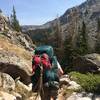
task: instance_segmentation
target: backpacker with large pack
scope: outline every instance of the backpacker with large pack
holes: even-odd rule
[[[48,88],[49,87],[54,88],[59,88],[59,78],[58,74],[57,59],[55,55],[54,57],[54,52],[52,47],[50,46],[40,46],[36,48],[35,51],[35,55],[32,60],[32,62],[33,64],[31,65],[35,65],[36,63],[35,70],[34,68],[32,69],[36,72],[35,73],[32,77],[32,82],[35,86],[36,85],[39,77],[40,71],[40,67],[39,69],[38,63],[42,63],[42,61],[40,61],[41,58],[44,53],[48,55],[49,57],[50,62],[52,67],[50,68],[45,69],[43,72],[43,84],[46,84]],[[36,55],[36,59],[35,57]]]

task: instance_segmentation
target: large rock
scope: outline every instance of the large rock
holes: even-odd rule
[[[0,87],[4,89],[3,90],[7,91],[11,91],[15,89],[15,82],[11,76],[5,73],[0,73]]]
[[[29,100],[30,95],[31,97],[32,91],[32,87],[30,87],[24,84],[19,80],[17,81],[16,82],[16,87],[15,91],[23,96],[21,97],[23,98],[28,98],[28,100]],[[27,99],[25,99],[25,100],[26,100]]]
[[[29,61],[26,60],[22,58],[22,60],[20,57],[16,56],[16,54],[10,52],[4,51],[0,51],[0,72],[8,73],[10,75],[15,79],[20,76],[20,80],[25,84],[29,84],[31,80],[30,81],[31,69],[31,60]]]
[[[95,54],[89,54],[82,57],[79,57],[74,60],[74,70],[85,73],[88,72],[99,72],[100,70],[100,54],[99,54],[93,53]]]
[[[22,95],[13,91],[11,94],[16,97],[17,100],[22,100]]]
[[[23,91],[28,92],[32,91],[32,85],[31,87],[24,84],[20,81],[18,80],[16,83],[16,87],[20,89],[20,90],[24,90],[22,91],[25,92]]]
[[[63,75],[62,77],[61,75],[60,81],[60,85],[64,85],[62,84],[67,85],[68,85],[71,80],[70,80],[68,75]]]
[[[3,91],[0,91],[0,100],[17,100],[16,97],[11,94],[8,93]]]
[[[84,93],[78,93],[74,92],[71,96],[66,99],[67,100],[100,100],[100,95],[96,95],[91,93],[87,93],[83,92]]]
[[[69,84],[68,89],[76,90],[81,89],[81,86],[74,81],[70,81]]]
[[[68,75],[63,75],[60,79],[60,85],[63,86],[61,85],[66,85],[67,87],[67,89],[74,90],[82,89],[81,88],[81,86],[74,81],[71,81]]]

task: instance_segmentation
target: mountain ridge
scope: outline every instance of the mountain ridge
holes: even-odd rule
[[[73,33],[78,33],[78,29],[73,30],[76,32],[72,33],[72,31],[70,34],[71,29],[70,28],[74,29],[72,27],[72,25],[75,29],[76,25],[74,24],[77,24],[77,27],[81,27],[82,25],[83,20],[86,25],[87,29],[88,46],[90,49],[90,50],[94,51],[97,39],[97,36],[99,33],[97,28],[98,20],[100,17],[100,0],[87,0],[87,1],[78,6],[73,7],[67,10],[63,15],[58,18],[44,24],[41,26],[35,28],[35,30],[44,30],[49,28],[53,28],[52,27],[57,25],[57,19],[59,19],[60,23],[60,25],[62,32],[62,37],[65,41],[66,36],[68,36],[73,35],[73,38],[74,40],[72,40],[73,42],[75,39],[76,37],[74,37],[75,34]],[[31,30],[31,32],[29,36],[30,36],[34,41],[34,37],[35,36],[37,35],[37,31],[36,33]],[[30,31],[30,29],[29,31],[27,27],[26,30],[24,30],[26,33]],[[39,31],[39,34],[41,34],[41,31]],[[33,35],[33,32],[34,34],[34,36],[33,36],[31,37],[31,35]],[[41,39],[43,38],[42,36]]]
[[[21,26],[23,31],[25,32],[26,31],[39,29],[43,29],[48,28],[53,24],[54,24],[54,23],[56,20],[56,18],[52,20],[45,23],[41,25],[23,25]],[[60,19],[61,22],[62,17],[66,14],[70,13],[70,9],[74,8],[73,6],[72,8],[68,8],[64,13],[64,14],[59,17]],[[86,4],[86,2],[84,2],[81,4],[82,6]],[[79,4],[78,6],[80,6]],[[75,5],[75,7],[76,7],[76,6]]]
[[[82,8],[83,10],[85,6],[85,9],[87,5],[90,6],[97,2],[99,2],[99,0],[88,0],[79,5],[75,6],[71,8],[68,8],[64,13],[64,14],[59,17],[61,24],[64,24],[68,22],[62,23],[62,20],[64,16],[69,14],[71,10],[78,7],[78,8],[82,10]],[[55,19],[47,22],[41,25],[22,25],[22,29],[25,27],[31,27],[31,30],[34,29],[32,30],[39,29],[49,28],[53,23],[56,19],[55,17]],[[66,17],[65,18],[66,20]]]

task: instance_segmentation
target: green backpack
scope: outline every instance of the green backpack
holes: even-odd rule
[[[52,68],[48,70],[45,70],[43,74],[43,83],[44,83],[48,82],[50,86],[52,84],[53,86],[54,81],[59,82],[58,70],[57,63],[57,59],[55,55],[54,57],[54,52],[52,47],[50,46],[40,46],[35,49],[35,54],[42,55],[43,53],[47,53],[50,58],[50,60],[52,64]]]
[[[52,58],[54,56],[54,52],[52,46],[48,46],[44,45],[45,46],[40,46],[35,49],[35,54],[42,55],[43,53],[47,53],[50,58]]]

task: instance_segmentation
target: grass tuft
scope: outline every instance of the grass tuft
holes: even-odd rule
[[[100,93],[100,74],[93,74],[89,73],[85,74],[82,74],[78,72],[73,72],[69,73],[69,74],[72,80],[76,81],[79,85],[80,84],[84,91],[89,92],[96,93]]]

